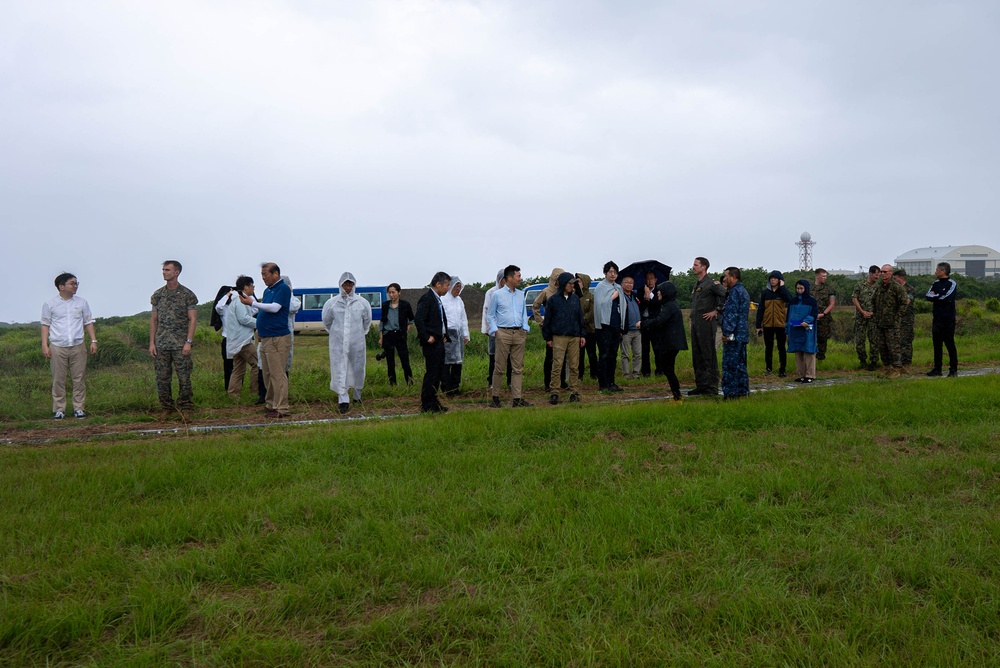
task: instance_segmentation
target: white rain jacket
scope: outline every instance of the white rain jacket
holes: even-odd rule
[[[470,338],[468,320],[464,303],[460,296],[464,289],[464,285],[458,276],[452,276],[451,285],[448,292],[441,298],[442,306],[447,319],[449,340],[445,344],[445,364],[462,364],[464,357],[465,340]],[[457,284],[459,288],[459,296],[453,296],[452,291]]]
[[[347,403],[348,387],[359,391],[364,387],[366,368],[366,336],[372,323],[371,306],[366,300],[358,296],[354,290],[347,295],[343,288],[344,283],[349,281],[357,285],[355,278],[350,272],[345,272],[339,279],[340,292],[328,300],[324,306],[322,316],[323,325],[329,333],[329,349],[331,378],[330,389],[338,393],[339,403]]]

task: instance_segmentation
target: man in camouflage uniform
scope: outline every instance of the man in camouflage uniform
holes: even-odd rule
[[[709,261],[703,257],[696,257],[693,263],[692,272],[698,280],[692,288],[690,308],[690,319],[692,360],[695,374],[696,387],[686,393],[690,396],[701,395],[717,396],[719,387],[719,369],[716,344],[719,312],[726,299],[727,289],[718,281],[708,275]]]
[[[150,354],[154,359],[159,400],[163,410],[174,410],[172,394],[172,368],[178,378],[179,390],[177,408],[189,409],[194,407],[191,380],[192,363],[191,350],[196,324],[197,298],[193,292],[177,282],[182,269],[180,262],[169,259],[162,264],[162,274],[165,285],[151,295],[152,312],[150,323]]]
[[[878,356],[877,333],[874,323],[875,308],[873,299],[879,274],[879,268],[874,265],[869,267],[867,278],[858,282],[855,286],[851,297],[855,308],[855,316],[853,329],[860,369],[876,370],[878,364]],[[868,351],[866,354],[866,341],[868,346]]]
[[[818,305],[817,328],[817,361],[824,360],[828,341],[832,331],[832,312],[836,304],[836,294],[834,288],[827,282],[828,272],[822,268],[816,268],[815,273],[815,281],[811,291],[812,296],[816,299]]]
[[[902,286],[907,296],[907,303],[904,309],[900,322],[899,338],[901,353],[901,361],[904,368],[912,363],[912,346],[914,335],[914,327],[915,319],[913,303],[915,296],[915,289],[907,283],[907,275],[905,269],[897,269],[893,274],[894,280]]]
[[[887,368],[887,375],[892,378],[900,375],[902,365],[899,335],[900,323],[907,304],[907,296],[903,287],[893,279],[893,266],[886,264],[881,267],[881,280],[874,294],[875,312],[874,318],[877,330],[878,349],[881,355],[883,365]]]

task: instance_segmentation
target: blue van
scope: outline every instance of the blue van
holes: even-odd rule
[[[524,288],[524,294],[529,319],[533,317],[533,303],[541,291],[548,287],[548,283],[541,283],[533,284]],[[593,280],[590,284],[591,291],[598,285],[599,281]],[[541,314],[544,318],[544,303],[541,307]]]
[[[293,288],[293,294],[301,300],[300,310],[295,314],[294,327],[295,332],[323,329],[322,318],[322,311],[325,304],[329,299],[339,293],[339,287],[327,287],[323,288]],[[380,321],[382,309],[382,303],[388,299],[386,286],[356,286],[354,291],[371,305],[373,323]]]

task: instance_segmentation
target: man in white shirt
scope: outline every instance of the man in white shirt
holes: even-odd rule
[[[87,301],[76,295],[79,285],[77,278],[71,273],[61,273],[54,282],[59,294],[43,304],[41,322],[42,353],[50,362],[53,378],[52,390],[54,419],[64,419],[66,409],[66,381],[68,373],[72,383],[74,412],[75,418],[86,418],[84,409],[86,396],[85,375],[87,360],[87,351],[84,344],[84,328],[90,336],[90,354],[96,354],[97,346],[93,317]]]

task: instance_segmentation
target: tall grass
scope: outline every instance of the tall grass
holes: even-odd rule
[[[1000,660],[1000,562],[996,560],[1000,471],[997,451],[1000,378],[861,383],[724,404],[689,402],[550,408],[535,411],[459,412],[440,417],[191,438],[7,449],[0,458],[0,597],[0,664],[29,665],[49,662],[133,665],[140,663],[602,665],[991,665]]]

